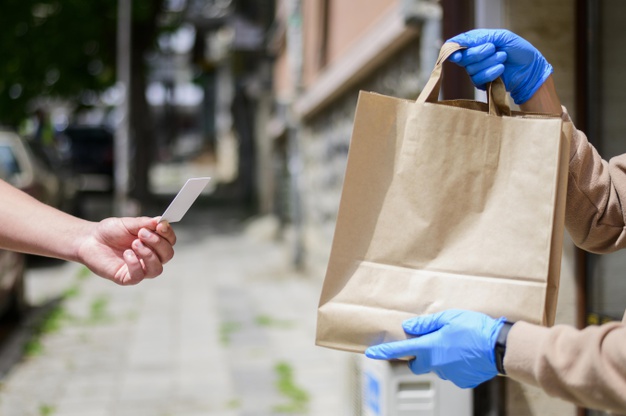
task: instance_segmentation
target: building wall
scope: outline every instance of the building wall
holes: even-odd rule
[[[273,80],[274,86],[274,90],[277,100],[282,101],[288,100],[293,94],[292,78],[287,59],[286,53],[281,53],[276,58],[274,62]]]
[[[274,31],[269,42],[269,47],[274,58],[272,68],[272,91],[275,96],[277,101],[282,102],[291,98],[294,91],[294,82],[292,74],[293,71],[288,60],[287,45],[287,29],[288,9],[286,0],[277,0],[276,9],[276,15],[274,25]]]
[[[328,59],[323,67],[319,65],[318,55],[322,34],[320,1],[304,1],[303,5],[304,16],[303,27],[304,34],[303,101],[307,101],[307,96],[315,94],[321,84],[328,85],[333,83],[333,78],[347,77],[345,82],[341,82],[336,86],[342,90],[328,102],[313,112],[302,114],[300,142],[302,163],[301,192],[304,226],[303,233],[306,267],[315,275],[323,277],[329,256],[341,192],[357,97],[360,90],[365,90],[402,97],[416,97],[419,90],[419,63],[420,51],[417,29],[401,29],[412,33],[410,38],[399,34],[391,47],[394,51],[367,73],[361,73],[362,68],[355,68],[353,74],[347,75],[345,69],[349,64],[349,56],[360,53],[373,46],[362,41],[370,33],[385,25],[385,21],[401,20],[399,0],[368,0],[360,4],[357,13],[352,2],[337,0],[328,2]]]
[[[304,48],[303,53],[304,57],[303,68],[303,82],[305,87],[310,86],[315,79],[326,64],[324,45],[324,37],[328,35],[328,31],[325,25],[324,20],[326,12],[324,8],[325,1],[315,0],[304,0],[302,5],[303,11],[303,30]]]
[[[328,62],[331,64],[344,54],[354,43],[358,39],[384,15],[393,8],[396,7],[399,0],[360,0],[357,2],[341,0],[329,0],[330,9],[328,14],[329,22]]]
[[[397,4],[398,0],[362,0],[357,3],[343,0],[304,0],[302,5],[304,20],[303,28],[304,34],[304,57],[303,78],[305,88],[312,85],[327,66],[331,65],[344,55],[347,51],[382,16]]]
[[[387,63],[361,82],[357,84],[333,103],[305,123],[303,127],[302,145],[303,169],[303,203],[305,215],[305,246],[307,250],[307,268],[317,275],[323,276],[328,261],[342,188],[357,99],[360,90],[371,91],[391,96],[415,99],[418,93],[418,81],[419,73],[414,69],[419,67],[419,42],[414,42],[397,52]]]

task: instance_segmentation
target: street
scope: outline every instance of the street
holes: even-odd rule
[[[50,260],[38,261],[27,273],[27,294],[32,309],[24,321],[5,336],[0,347],[0,414],[4,416],[48,415],[63,416],[176,416],[348,415],[354,395],[349,374],[354,371],[351,354],[321,348],[314,345],[316,309],[323,276],[309,276],[291,268],[289,246],[275,238],[275,223],[267,218],[250,218],[239,208],[227,206],[213,207],[199,202],[175,228],[178,239],[175,256],[160,277],[131,287],[121,287],[94,275],[81,265]]]

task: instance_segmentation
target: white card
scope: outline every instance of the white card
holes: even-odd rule
[[[202,177],[198,178],[192,178],[187,180],[187,181],[170,204],[163,214],[160,221],[167,221],[171,223],[180,221],[211,179],[210,177]]]

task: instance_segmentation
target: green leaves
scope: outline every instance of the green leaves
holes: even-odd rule
[[[0,16],[0,111],[0,124],[17,125],[27,115],[28,105],[34,98],[41,97],[63,98],[78,103],[84,91],[99,92],[115,83],[116,34],[117,24],[117,0],[3,0]],[[148,11],[160,10],[161,1],[133,1],[133,24],[140,23],[159,15]]]

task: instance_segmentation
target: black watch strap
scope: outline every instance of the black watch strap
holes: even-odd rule
[[[505,321],[500,331],[496,340],[495,351],[495,360],[496,366],[498,373],[502,375],[506,375],[504,367],[504,357],[506,352],[507,340],[508,334],[513,324],[512,322]]]

